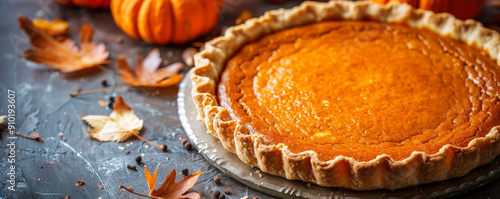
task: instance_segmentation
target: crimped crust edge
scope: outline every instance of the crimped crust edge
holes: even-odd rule
[[[466,148],[447,144],[434,154],[427,154],[423,152],[413,152],[411,156],[401,161],[393,161],[386,153],[366,162],[357,161],[349,157],[339,156],[329,161],[321,161],[313,150],[293,154],[284,144],[270,145],[264,144],[262,135],[250,134],[241,121],[231,119],[228,110],[218,105],[215,90],[226,61],[243,45],[264,35],[288,28],[328,20],[359,20],[368,18],[390,23],[394,22],[405,23],[413,27],[426,27],[442,35],[450,35],[454,38],[484,48],[500,66],[500,36],[497,32],[484,28],[480,23],[473,20],[460,21],[449,14],[438,14],[413,8],[406,4],[393,3],[386,5],[380,5],[364,1],[359,2],[331,1],[326,3],[306,2],[292,9],[282,9],[266,12],[262,17],[250,19],[243,24],[227,29],[225,35],[206,43],[204,50],[195,55],[195,67],[191,72],[193,87],[192,94],[200,119],[205,122],[208,133],[218,138],[226,149],[234,153],[245,163],[258,167],[265,172],[292,180],[300,180],[315,183],[322,186],[335,187],[344,187],[357,190],[388,189],[395,189],[463,176],[473,169],[492,161],[500,152],[500,126],[495,127],[484,137],[472,139]]]

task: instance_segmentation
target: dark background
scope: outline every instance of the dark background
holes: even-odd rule
[[[159,163],[158,185],[172,169],[178,170],[177,182],[182,178],[181,170],[187,168],[191,172],[200,171],[204,172],[192,190],[201,193],[203,198],[213,198],[210,189],[223,191],[230,187],[231,193],[226,198],[254,197],[269,198],[273,197],[247,187],[226,176],[209,164],[197,152],[184,149],[180,140],[187,138],[178,117],[176,99],[179,86],[164,88],[132,88],[71,98],[68,94],[80,88],[87,90],[102,88],[102,80],[106,79],[110,86],[123,84],[115,73],[116,67],[114,63],[77,75],[66,75],[37,64],[18,58],[20,54],[31,46],[26,36],[18,29],[17,18],[22,15],[30,18],[61,19],[70,22],[69,34],[73,39],[77,39],[81,23],[88,22],[95,28],[94,42],[103,42],[110,53],[109,60],[115,60],[119,54],[127,56],[130,63],[137,54],[143,57],[151,50],[159,47],[162,57],[166,60],[162,65],[181,61],[181,52],[191,44],[158,46],[129,38],[116,26],[108,10],[97,10],[61,6],[51,0],[3,0],[0,10],[0,115],[7,115],[7,88],[16,92],[16,127],[19,134],[28,135],[35,131],[43,138],[43,143],[21,138],[16,139],[16,191],[12,192],[7,189],[8,184],[7,179],[10,165],[7,161],[9,151],[7,133],[3,132],[0,141],[0,198],[63,198],[68,195],[72,198],[140,198],[127,192],[121,192],[118,186],[132,187],[137,192],[147,194],[148,188],[144,177],[143,166],[138,166],[138,171],[127,169],[127,164],[136,165],[134,158],[144,153],[143,163],[152,169]],[[163,152],[159,149],[136,138],[132,138],[122,143],[110,142],[100,142],[89,137],[81,128],[90,129],[81,119],[80,115],[108,115],[112,110],[106,106],[100,106],[96,101],[101,100],[109,101],[109,97],[121,95],[144,122],[142,136],[156,143],[169,145],[169,152]],[[284,4],[272,4],[262,0],[227,0],[216,30],[221,30],[223,26],[232,25],[242,9],[247,9],[258,16],[267,10],[298,5],[302,1],[289,1]],[[458,198],[500,198],[500,179],[492,183],[467,193],[461,194]],[[494,17],[499,11],[492,7],[487,7],[478,19],[491,28],[498,30],[498,23]],[[222,177],[222,184],[218,186],[212,181],[215,176]],[[77,180],[83,180],[86,184],[82,186],[74,186]],[[185,66],[182,73],[186,73],[190,67]],[[98,189],[98,184],[103,185],[103,189]],[[125,147],[124,152],[118,147]],[[61,131],[64,135],[58,136]]]

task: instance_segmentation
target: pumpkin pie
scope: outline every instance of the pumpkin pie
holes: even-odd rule
[[[241,160],[266,172],[293,180],[312,182],[322,186],[343,187],[359,190],[384,189],[395,189],[462,176],[474,168],[489,162],[500,153],[500,37],[499,33],[487,29],[473,20],[461,21],[448,14],[438,14],[413,8],[405,4],[380,5],[367,2],[330,1],[326,3],[308,2],[289,10],[282,9],[268,12],[263,16],[227,30],[226,34],[207,43],[204,50],[195,56],[196,68],[192,70],[193,96],[200,117],[205,123],[209,133],[218,138],[226,149],[238,155]]]

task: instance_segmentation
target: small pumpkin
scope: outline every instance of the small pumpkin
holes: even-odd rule
[[[370,0],[373,2],[384,4],[391,2],[407,3],[411,5],[416,8],[433,11],[437,13],[446,12],[453,14],[457,18],[462,20],[476,17],[482,10],[485,0]]]
[[[65,5],[76,6],[86,7],[93,8],[109,8],[111,0],[55,0],[61,4]]]
[[[208,32],[216,25],[219,13],[223,0],[111,0],[111,11],[116,24],[127,34],[133,38],[142,39],[148,42],[157,44],[178,43],[184,43]]]

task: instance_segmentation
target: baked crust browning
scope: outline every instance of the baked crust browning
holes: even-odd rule
[[[448,14],[435,14],[431,12],[414,9],[404,4],[379,5],[367,2],[344,2],[332,1],[327,3],[304,2],[301,6],[287,10],[282,9],[268,12],[260,18],[252,19],[241,25],[229,28],[224,37],[219,37],[207,43],[204,50],[195,56],[195,67],[191,73],[193,88],[192,94],[200,117],[206,124],[208,133],[220,139],[226,149],[237,154],[242,161],[253,166],[259,167],[262,171],[294,180],[301,180],[315,183],[323,186],[344,187],[360,190],[381,189],[379,188],[394,189],[456,177],[463,176],[475,167],[488,163],[500,153],[498,125],[494,127],[484,136],[476,138],[462,146],[447,144],[434,152],[430,153],[419,151],[412,152],[408,157],[394,158],[386,154],[366,159],[349,157],[341,155],[331,158],[326,158],[311,150],[301,152],[295,151],[284,143],[270,144],[264,135],[252,133],[247,124],[239,119],[232,119],[235,115],[219,104],[215,92],[224,93],[223,87],[216,91],[225,63],[245,45],[262,37],[282,30],[323,21],[352,20],[363,20],[367,19],[386,23],[403,23],[411,27],[426,28],[441,35],[448,35],[457,40],[461,40],[470,45],[475,45],[486,50],[490,57],[498,62],[500,55],[500,36],[496,32],[486,29],[479,23],[472,20],[461,21]]]

